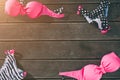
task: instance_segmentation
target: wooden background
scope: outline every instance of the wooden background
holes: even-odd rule
[[[115,51],[120,57],[120,9],[120,0],[110,0],[111,4],[110,10],[109,13],[109,23],[111,27],[111,30],[105,35],[101,35],[99,30],[92,24],[88,24],[86,20],[82,16],[76,15],[77,7],[81,3],[86,9],[91,10],[97,7],[97,6],[100,1],[101,0],[36,0],[41,2],[47,6],[52,10],[53,10],[62,6],[64,7],[64,9],[65,17],[61,19],[57,19],[46,16],[43,16],[39,18],[35,19],[31,19],[26,16],[11,17],[4,13],[4,6],[5,0],[0,0],[0,66],[2,66],[5,56],[3,52],[8,49],[15,49],[16,51],[15,55],[17,59],[19,67],[27,71],[28,73],[27,77],[23,80],[61,80],[61,76],[57,76],[60,71],[68,71],[80,69],[85,65],[93,63],[99,65],[102,56],[112,51]],[[120,80],[120,70],[117,71],[113,73],[108,73],[104,75],[103,76],[101,80]],[[25,4],[26,3],[33,0],[25,0]],[[65,80],[74,80],[69,78]]]

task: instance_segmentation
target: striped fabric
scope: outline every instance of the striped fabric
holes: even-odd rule
[[[14,52],[12,53],[9,51],[6,52],[6,57],[3,65],[1,69],[0,70],[0,80],[20,80],[24,78],[24,73],[21,69],[17,68],[16,61],[16,59],[14,57]]]

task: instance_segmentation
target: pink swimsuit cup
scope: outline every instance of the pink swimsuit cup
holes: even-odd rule
[[[101,62],[100,66],[99,66],[92,64],[87,65],[80,70],[65,72],[60,72],[59,75],[64,76],[66,76],[74,78],[78,80],[100,80],[103,74],[107,73],[108,72],[113,72],[117,71],[120,67],[120,59],[114,52],[110,52],[112,53],[107,54],[104,56],[103,57],[101,61]]]
[[[51,17],[58,18],[63,18],[64,16],[64,14],[59,14],[52,11],[46,7],[46,6],[39,2],[35,1],[28,2],[26,5],[21,4],[19,1],[15,0],[7,0],[5,4],[5,13],[6,13],[11,16],[26,15],[31,18],[37,18],[43,15],[47,15]]]

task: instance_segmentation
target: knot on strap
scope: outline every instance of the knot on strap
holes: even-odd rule
[[[19,14],[21,15],[25,15],[26,14],[26,10],[27,10],[22,4],[18,5],[20,6],[20,10]]]
[[[105,68],[101,65],[100,66],[100,70],[104,75],[106,72]]]

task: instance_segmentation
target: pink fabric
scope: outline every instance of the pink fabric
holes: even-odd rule
[[[103,57],[101,61],[101,65],[99,66],[92,64],[87,65],[80,70],[65,72],[60,72],[59,75],[64,76],[66,76],[74,78],[78,80],[100,80],[103,74],[105,74],[107,72],[113,72],[119,69],[120,67],[120,58],[113,52],[110,53],[104,56]]]
[[[106,34],[108,31],[109,30],[101,30],[101,34]]]
[[[44,5],[39,2],[33,1],[30,2],[25,5],[27,6],[25,6],[21,4],[19,4],[21,3],[16,0],[7,0],[5,4],[5,11],[8,15],[12,16],[25,15],[29,16],[31,18],[37,18],[41,16],[42,15],[47,15],[51,17],[57,18],[61,18],[64,17],[64,14],[59,14],[55,13],[49,9]]]

